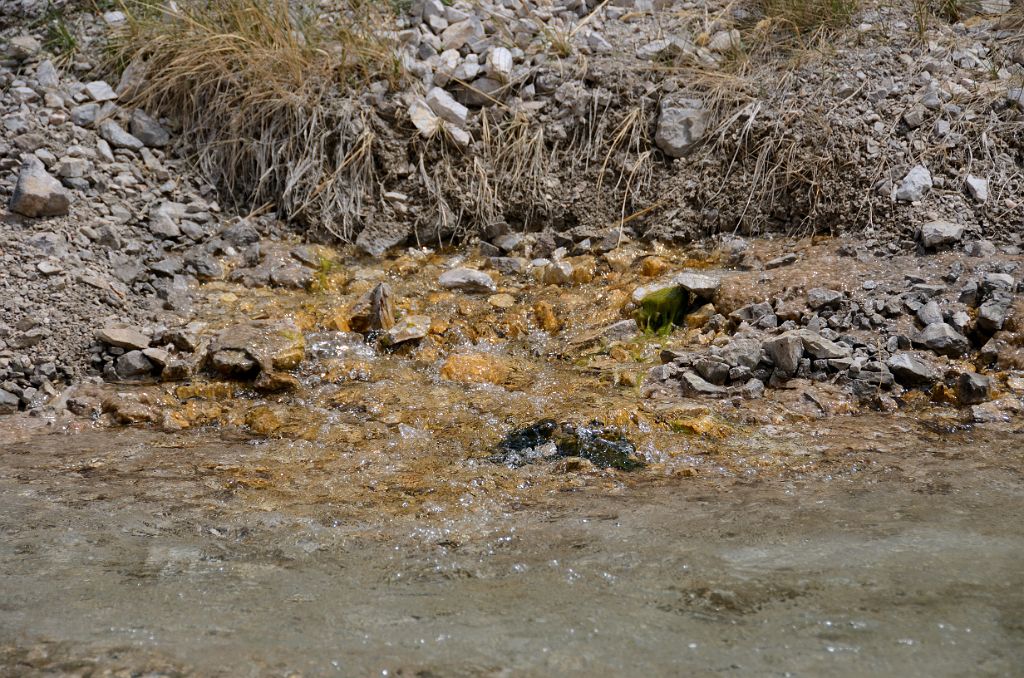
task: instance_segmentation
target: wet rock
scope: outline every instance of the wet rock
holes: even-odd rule
[[[509,275],[521,273],[527,268],[528,262],[525,258],[519,257],[491,257],[488,262],[492,268],[503,274]]]
[[[253,376],[259,369],[258,363],[245,350],[223,349],[214,353],[210,363],[213,370],[220,375],[232,378],[245,378]]]
[[[765,263],[765,268],[769,270],[791,265],[796,262],[798,258],[795,253],[787,253],[789,254],[782,255],[776,258],[772,259]]]
[[[432,320],[429,316],[421,315],[409,315],[399,320],[380,340],[383,345],[389,347],[426,337],[429,332]]]
[[[959,243],[964,233],[964,227],[958,224],[942,221],[932,221],[925,224],[921,230],[920,239],[923,246],[927,249],[933,250]]]
[[[395,313],[393,295],[391,288],[387,283],[378,283],[375,287],[361,297],[350,309],[348,323],[350,329],[354,332],[365,334],[374,331],[388,331],[395,325]]]
[[[511,368],[507,361],[498,356],[485,353],[459,353],[449,356],[442,367],[440,373],[443,378],[453,381],[469,384],[478,383],[501,384],[506,382],[511,373]]]
[[[708,123],[708,113],[704,108],[703,102],[697,99],[666,97],[662,102],[655,138],[656,145],[668,156],[674,158],[684,157],[705,135]]]
[[[914,202],[921,200],[931,189],[933,185],[932,178],[927,168],[922,165],[915,165],[902,180],[894,193],[895,201]]]
[[[465,268],[457,268],[445,272],[440,276],[438,281],[441,287],[447,289],[456,289],[471,293],[493,293],[497,291],[497,286],[490,276],[481,271]]]
[[[936,382],[940,377],[940,373],[934,364],[925,356],[907,352],[892,355],[886,363],[897,382],[904,386],[911,386],[930,385]]]
[[[259,321],[231,326],[221,331],[211,342],[207,352],[208,363],[214,371],[229,377],[252,377],[259,371],[294,370],[301,362],[305,353],[304,336],[292,320],[280,321]]]
[[[63,216],[69,212],[71,201],[71,195],[60,182],[46,171],[41,161],[34,156],[28,156],[21,168],[9,206],[12,212],[28,217],[40,217]]]
[[[100,341],[108,345],[129,350],[142,350],[148,348],[151,342],[151,338],[137,329],[129,327],[107,327],[96,332],[96,338]]]
[[[270,281],[274,286],[283,288],[304,290],[309,288],[312,284],[314,280],[314,274],[312,270],[304,266],[298,264],[294,264],[276,268],[270,272]]]
[[[556,334],[561,328],[561,323],[552,305],[546,301],[540,301],[535,303],[533,309],[535,318],[541,329],[550,334]]]
[[[964,372],[959,377],[957,381],[957,396],[958,400],[961,405],[973,405],[984,402],[990,397],[992,382],[990,377],[978,374],[974,372]]]
[[[671,288],[678,287],[687,292],[695,298],[704,301],[712,301],[715,295],[721,286],[721,280],[716,277],[703,274],[688,272],[684,272],[675,275],[669,279],[644,285],[635,289],[631,296],[634,303],[640,303],[647,297],[653,293]]]
[[[702,357],[693,362],[692,367],[704,380],[714,385],[723,385],[728,381],[730,372],[730,367],[727,363],[714,359],[706,357]]]
[[[545,419],[525,428],[511,432],[498,444],[491,461],[515,467],[540,460],[561,457],[577,457],[587,460],[601,468],[614,468],[629,471],[644,467],[643,461],[637,458],[635,446],[619,431],[595,421],[584,426],[567,423],[558,423],[550,419]]]
[[[959,333],[952,327],[945,323],[932,323],[913,338],[913,344],[918,347],[927,349],[939,354],[954,357],[962,356],[970,347],[968,339]]]

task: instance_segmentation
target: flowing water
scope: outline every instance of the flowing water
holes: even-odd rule
[[[561,344],[508,313],[451,293],[414,294],[412,277],[394,285],[408,312],[426,312],[448,324],[414,349],[382,352],[326,326],[335,296],[267,294],[212,287],[208,316],[222,327],[242,317],[296,317],[306,337],[296,391],[262,396],[244,384],[213,382],[123,388],[123,394],[165,414],[157,423],[130,428],[64,417],[8,419],[0,432],[0,675],[409,676],[688,675],[899,676],[1024,676],[1024,430],[1017,421],[973,427],[953,408],[922,403],[897,412],[822,417],[822,399],[779,393],[759,402],[651,403],[639,397],[631,372],[642,372],[661,345],[650,336],[591,352],[585,333],[616,315],[615,286],[550,299],[564,320],[577,313],[588,321]],[[565,458],[512,468],[490,461],[495,445],[511,430],[541,418],[614,423],[633,440],[646,467],[629,473]],[[539,300],[526,288],[510,291],[527,310]],[[346,301],[367,286],[345,282]],[[445,369],[452,355],[473,356]]]

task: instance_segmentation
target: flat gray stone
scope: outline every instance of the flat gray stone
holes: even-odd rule
[[[473,293],[495,293],[498,287],[490,276],[481,271],[465,268],[457,268],[445,272],[439,278],[439,285],[446,289],[456,289]]]
[[[920,200],[929,193],[933,185],[930,173],[926,167],[922,165],[916,165],[907,174],[896,189],[894,196],[897,201],[912,202]]]
[[[137,329],[126,327],[108,327],[97,331],[95,336],[100,341],[111,346],[117,347],[130,350],[140,350],[148,348],[150,344],[150,338]]]

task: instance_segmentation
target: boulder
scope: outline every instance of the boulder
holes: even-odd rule
[[[991,377],[978,374],[974,372],[964,372],[959,377],[957,381],[957,396],[958,400],[961,405],[975,405],[984,402],[990,397],[992,382]]]
[[[350,329],[354,332],[365,334],[372,331],[388,331],[395,325],[395,311],[392,291],[390,286],[386,283],[378,283],[375,287],[363,295],[350,309],[348,323]]]
[[[42,162],[34,156],[28,156],[21,168],[9,207],[12,212],[29,217],[41,217],[62,216],[69,213],[71,201],[71,194],[60,182],[46,171]]]

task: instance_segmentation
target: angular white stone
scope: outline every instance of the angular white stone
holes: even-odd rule
[[[445,90],[438,87],[434,87],[427,93],[425,101],[433,112],[438,116],[445,120],[461,127],[465,126],[468,114],[468,110],[465,106],[458,102]]]

